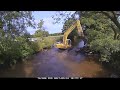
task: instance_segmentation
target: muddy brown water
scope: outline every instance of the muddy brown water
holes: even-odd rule
[[[86,77],[90,78],[95,77],[108,77],[110,73],[99,64],[95,62],[95,58],[92,56],[87,56],[80,54],[76,54],[74,50],[74,49],[68,52],[67,50],[61,50],[54,48],[53,48],[49,50],[44,50],[44,51],[37,54],[32,58],[26,62],[17,64],[15,67],[7,69],[1,70],[0,71],[0,77]]]

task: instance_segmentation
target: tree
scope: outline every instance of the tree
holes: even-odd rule
[[[28,11],[18,11],[20,12],[14,11],[0,11],[0,17],[1,29],[4,31],[6,36],[11,35],[9,36],[15,37],[17,35],[18,36],[22,34],[26,31],[26,27],[31,26],[29,27],[34,27],[35,28],[34,24],[35,26],[33,15],[32,17],[32,12]]]
[[[39,24],[38,22],[38,27],[37,28],[41,30],[44,30],[43,24],[44,24],[43,18],[42,20],[40,20]]]
[[[107,11],[95,11],[97,12],[93,11],[95,12],[84,12],[82,15],[81,19],[81,23],[83,23],[87,26],[86,29],[87,36],[88,40],[88,44],[90,47],[90,49],[100,54],[100,56],[99,60],[102,62],[104,62],[115,70],[120,71],[120,66],[119,68],[120,62],[119,60],[120,56],[119,57],[120,50],[120,41],[118,39],[120,31],[119,33],[119,27],[117,22],[118,22],[116,18],[115,20],[115,15],[114,17],[112,13],[115,11],[105,12]]]
[[[93,14],[102,15],[103,17],[107,17],[105,18],[109,20],[109,21],[108,24],[109,22],[109,27],[112,28],[112,29],[114,33],[114,39],[118,39],[120,35],[120,24],[118,18],[120,14],[119,11],[91,11],[87,12],[83,11],[85,12],[81,12],[81,14],[84,18],[86,16],[91,16]],[[96,18],[96,20],[97,20],[97,19]]]
[[[55,33],[51,34],[48,35],[52,36],[56,36],[64,34],[62,33]]]
[[[49,32],[47,31],[43,31],[43,36],[45,37],[49,36]]]
[[[20,60],[21,62],[22,60],[22,59],[27,57],[27,56],[32,54],[33,52],[33,50],[30,43],[28,39],[29,35],[29,34],[26,29],[26,27],[31,26],[31,27],[35,27],[34,20],[33,15],[32,17],[32,12],[28,11],[18,11],[20,12],[14,11],[0,11],[0,64],[1,64],[5,65],[10,66],[14,64],[16,64],[16,62]]]
[[[53,16],[55,17],[53,17],[57,24],[58,23],[59,23],[62,17],[67,18],[65,20],[69,18],[70,16],[74,16],[76,14],[80,15],[78,16],[82,18],[83,17],[87,18],[88,17],[94,14],[100,14],[104,16],[106,16],[106,18],[108,18],[111,23],[110,26],[114,32],[114,39],[119,39],[120,35],[120,25],[118,17],[120,16],[120,11],[75,11],[75,13],[73,14],[69,13],[65,13],[68,11],[58,11],[57,15],[56,13],[57,17]],[[97,18],[96,19],[97,21]]]
[[[47,37],[49,34],[49,32],[44,30],[46,29],[43,27],[44,22],[45,21],[41,20],[40,21],[38,24],[38,28],[37,26],[38,30],[35,32],[34,36],[37,37]]]
[[[88,45],[92,51],[92,52],[97,53],[99,53],[100,57],[99,60],[102,62],[108,63],[106,64],[111,66],[110,67],[114,68],[116,70],[120,71],[120,60],[119,62],[120,54],[120,43],[119,39],[120,35],[120,24],[118,18],[120,14],[120,12],[118,11],[77,11],[72,15],[76,14],[75,13],[79,15],[80,17],[81,24],[85,27],[85,31],[86,35],[85,35],[88,39]],[[68,16],[64,14],[66,13],[63,13],[66,18]]]
[[[120,15],[120,11],[111,11],[107,12],[103,11],[100,13],[102,13],[108,17],[117,27],[117,28],[112,25],[111,26],[114,32],[114,39],[118,39],[120,36],[120,24],[118,18]]]
[[[34,36],[37,37],[42,37],[43,35],[43,31],[42,30],[39,30],[35,31],[35,32]]]

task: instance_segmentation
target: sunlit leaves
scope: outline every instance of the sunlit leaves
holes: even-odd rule
[[[0,18],[2,27],[3,30],[9,33],[11,33],[11,37],[13,35],[18,35],[22,32],[26,30],[26,27],[31,26],[29,27],[34,27],[35,23],[34,25],[34,18],[32,17],[32,13],[29,11],[19,11],[21,12],[13,11],[0,11],[0,16],[1,14]]]
[[[54,23],[53,21],[54,24],[59,23],[60,23],[62,20],[64,24],[64,21],[68,20],[70,17],[71,19],[71,17],[73,13],[72,13],[69,11],[56,11],[56,14],[51,17],[54,19]],[[74,10],[74,12],[75,12],[75,11]]]
[[[38,30],[36,31],[35,32],[34,37],[45,37],[49,35],[49,32],[44,30],[46,29],[43,27],[44,22],[43,19],[41,20],[40,21],[37,26]]]

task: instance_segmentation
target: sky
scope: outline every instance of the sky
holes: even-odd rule
[[[35,11],[32,13],[34,18],[35,18],[35,22],[37,25],[38,21],[39,23],[42,18],[44,22],[43,28],[44,27],[46,28],[44,29],[50,33],[50,34],[53,33],[58,33],[62,31],[61,28],[62,30],[63,24],[62,22],[64,21],[63,18],[59,24],[53,24],[54,20],[53,20],[52,16],[55,15],[56,11]],[[30,34],[34,34],[37,29],[34,29],[30,27],[28,27],[27,30]],[[67,11],[73,13],[76,11]]]

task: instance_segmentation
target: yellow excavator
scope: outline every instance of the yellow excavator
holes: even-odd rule
[[[71,48],[72,44],[71,46],[71,40],[66,38],[68,37],[68,36],[74,29],[75,28],[77,27],[78,32],[79,36],[84,37],[83,31],[80,23],[80,20],[76,20],[76,22],[69,27],[64,34],[63,38],[63,42],[61,43],[59,43],[55,44],[55,47],[61,49],[66,49]]]

